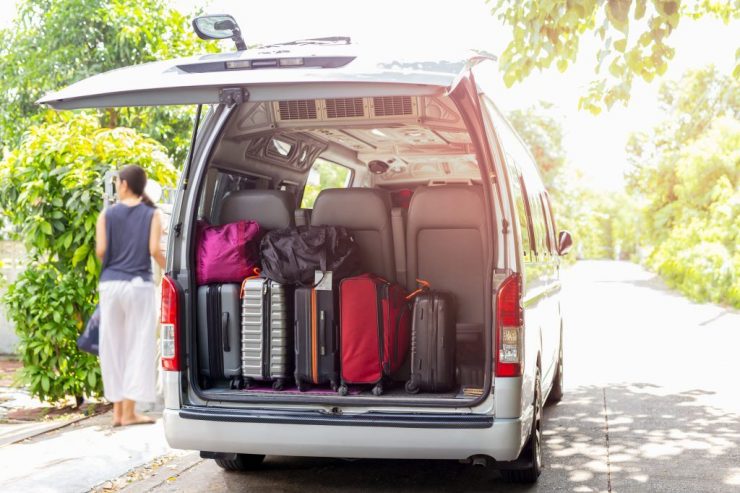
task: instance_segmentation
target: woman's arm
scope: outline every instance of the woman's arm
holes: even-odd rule
[[[101,260],[103,259],[107,246],[106,230],[105,215],[105,209],[99,215],[96,224],[96,244],[95,248],[96,256]]]
[[[162,231],[161,214],[159,210],[155,210],[152,219],[151,224],[149,246],[150,254],[161,268],[165,270],[165,257],[160,246]]]

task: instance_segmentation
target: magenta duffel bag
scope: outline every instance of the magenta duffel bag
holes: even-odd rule
[[[198,240],[196,277],[198,285],[218,283],[241,283],[245,278],[254,273],[254,269],[259,266],[259,245],[262,234],[259,224],[253,221],[239,221],[218,226],[213,226],[203,222],[197,222],[197,236]]]

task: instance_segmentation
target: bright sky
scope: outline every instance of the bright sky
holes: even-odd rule
[[[248,44],[284,41],[308,37],[345,35],[362,44],[392,51],[401,45],[421,47],[430,51],[452,45],[468,48],[478,48],[501,54],[508,40],[507,29],[489,13],[489,7],[481,0],[375,0],[364,2],[341,0],[267,0],[262,2],[233,0],[174,0],[173,4],[186,13],[200,7],[205,13],[229,13],[235,16]],[[577,109],[578,99],[594,76],[596,41],[590,33],[582,39],[580,56],[576,64],[563,74],[554,69],[533,74],[524,82],[507,90],[501,81],[499,93],[493,97],[503,110],[527,107],[541,99],[553,103],[561,114],[569,161],[584,173],[591,185],[599,189],[612,190],[620,188],[626,164],[624,148],[630,131],[647,129],[660,120],[656,99],[658,80],[649,85],[640,81],[634,84],[631,102],[627,108],[616,107],[609,112],[594,116]],[[676,48],[676,55],[665,77],[678,78],[685,70],[713,63],[725,73],[731,73],[739,43],[738,22],[728,27],[715,20],[692,21],[684,19],[669,43]],[[0,16],[0,28],[10,23],[15,0],[0,0],[4,7]]]

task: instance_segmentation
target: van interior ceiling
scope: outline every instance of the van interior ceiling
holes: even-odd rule
[[[435,96],[395,96],[248,102],[235,107],[209,158],[208,171],[201,183],[198,216],[214,225],[241,219],[256,220],[267,230],[290,226],[314,224],[345,226],[355,234],[363,265],[377,274],[396,281],[410,292],[416,288],[416,278],[424,278],[436,289],[453,293],[457,307],[456,390],[444,393],[407,394],[401,382],[379,397],[368,391],[346,397],[329,392],[324,395],[308,395],[311,399],[328,402],[411,401],[445,400],[459,404],[482,397],[487,365],[491,358],[484,331],[491,294],[486,292],[485,272],[492,258],[491,231],[481,184],[481,172],[472,140],[452,100],[442,94]],[[226,382],[204,382],[194,374],[203,397],[233,402],[263,398],[292,400],[305,395],[297,392],[270,392],[257,389],[235,389]],[[340,186],[350,187],[349,193],[325,194],[316,203],[315,188],[325,188],[314,168],[324,162],[338,169]],[[402,382],[409,371],[407,361],[397,378]],[[264,191],[259,193],[238,196],[241,190]]]

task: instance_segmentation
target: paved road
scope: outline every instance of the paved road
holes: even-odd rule
[[[224,473],[211,461],[202,461],[192,454],[180,463],[178,475],[171,468],[163,478],[132,486],[133,490],[165,492],[244,491],[481,491],[514,492],[524,491],[717,492],[740,491],[740,313],[716,306],[692,303],[668,289],[651,274],[628,262],[581,262],[564,274],[564,302],[567,315],[566,350],[566,396],[561,404],[546,409],[545,471],[535,487],[505,484],[495,471],[448,462],[317,459],[267,457],[264,470],[257,473]]]

